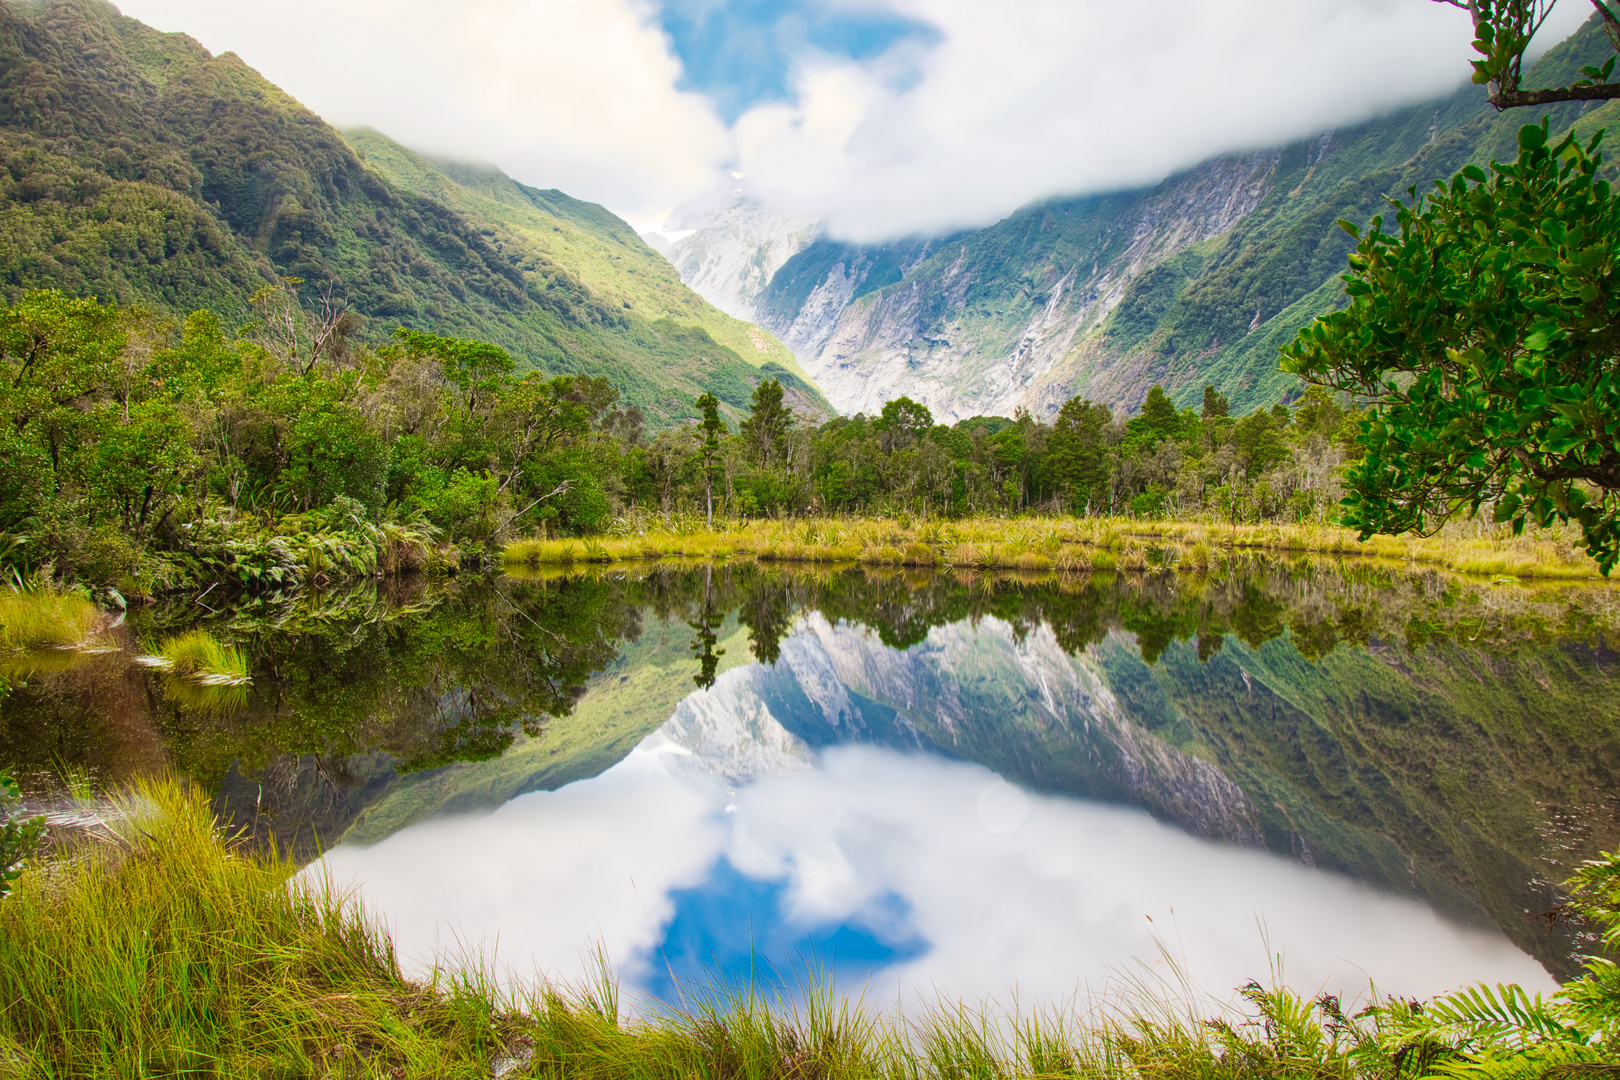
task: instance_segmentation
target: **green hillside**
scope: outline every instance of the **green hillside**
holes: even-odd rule
[[[371,160],[364,160],[343,136],[229,53],[214,57],[185,35],[158,33],[98,0],[47,0],[43,3],[0,2],[0,146],[7,167],[0,177],[0,297],[9,304],[29,289],[47,287],[178,315],[202,306],[244,317],[248,295],[279,277],[301,277],[306,304],[326,291],[369,320],[369,335],[380,339],[398,325],[499,343],[525,364],[550,372],[604,375],[657,426],[688,413],[685,403],[707,390],[734,406],[743,406],[762,373],[783,375],[813,405],[821,402],[785,349],[767,335],[720,313],[678,283],[671,268],[621,221],[598,206],[520,186],[494,171],[433,165],[373,134],[357,136]]]

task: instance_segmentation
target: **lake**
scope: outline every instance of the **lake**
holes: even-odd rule
[[[119,651],[10,657],[5,672],[19,684],[0,707],[0,760],[16,762],[34,790],[112,786],[147,772],[173,771],[210,786],[222,817],[354,889],[391,928],[408,967],[474,957],[506,976],[582,979],[603,959],[631,989],[666,1000],[746,981],[790,988],[827,977],[874,1003],[955,998],[1033,1003],[1128,988],[1224,995],[1250,979],[1282,978],[1305,992],[1435,994],[1472,981],[1517,981],[1544,990],[1573,972],[1578,931],[1537,919],[1574,863],[1620,842],[1620,665],[1611,644],[1618,597],[1611,589],[1532,590],[1376,565],[1238,563],[1219,573],[1038,577],[791,570],[740,561],[718,566],[656,564],[571,575],[397,583],[207,606],[189,599],[132,611],[110,638]],[[200,626],[248,650],[253,681],[247,688],[202,688],[132,662],[162,635]]]

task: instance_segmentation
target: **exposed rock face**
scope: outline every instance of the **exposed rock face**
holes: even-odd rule
[[[944,423],[976,415],[1012,415],[1019,407],[1048,419],[1073,395],[1131,412],[1157,382],[1181,405],[1197,407],[1205,384],[1213,383],[1241,410],[1270,405],[1298,383],[1278,370],[1278,350],[1312,319],[1345,303],[1342,281],[1352,241],[1337,226],[1341,217],[1362,226],[1410,187],[1423,189],[1467,164],[1510,155],[1518,121],[1492,114],[1476,87],[1351,128],[1324,132],[1285,146],[1213,159],[1147,189],[1035,203],[988,227],[947,236],[868,246],[843,244],[807,226],[786,242],[786,225],[763,226],[773,215],[743,197],[694,218],[675,258],[684,280],[723,309],[758,323],[788,345],[837,410],[872,414],[900,394],[921,401]],[[1567,67],[1607,51],[1597,34],[1583,31],[1539,62]],[[1579,112],[1568,108],[1552,117],[1555,128],[1573,122]]]
[[[816,219],[789,211],[774,210],[739,192],[733,192],[717,205],[698,205],[677,210],[666,226],[677,239],[655,244],[681,274],[682,282],[729,315],[754,322],[756,302],[781,265],[820,236],[821,228]]]
[[[906,749],[937,749],[980,762],[1034,789],[1137,803],[1200,837],[1252,846],[1265,846],[1248,798],[1217,766],[1170,746],[1134,724],[1121,708],[1092,654],[1069,655],[1046,626],[1018,639],[1010,625],[994,619],[935,628],[921,645],[902,651],[883,645],[873,633],[811,615],[782,646],[777,664],[740,667],[724,674],[709,692],[684,699],[671,719],[642,745],[651,749],[685,751],[692,764],[737,785],[769,773],[808,766],[814,746],[867,741]]]
[[[1270,151],[1242,158],[1216,160],[1129,202],[1103,232],[1089,262],[1056,259],[1040,245],[1024,267],[999,266],[976,235],[946,246],[900,283],[855,299],[861,257],[834,266],[789,326],[765,316],[761,322],[793,349],[807,371],[841,412],[877,413],[885,402],[904,394],[927,405],[941,423],[978,415],[1011,415],[1019,406],[1049,416],[1069,397],[1074,373],[1065,362],[1088,332],[1097,329],[1138,277],[1193,245],[1224,234],[1256,207],[1271,186],[1280,153]],[[995,298],[1001,309],[985,309],[985,291],[1006,292],[1001,278],[1014,269],[1024,278],[1035,276],[1034,289]],[[1072,217],[1076,207],[1057,203],[1021,212],[1018,217],[1040,216],[1035,232],[1045,232],[1049,216]],[[1100,205],[1089,201],[1079,205],[1082,213]],[[1127,399],[1136,380],[1121,389]]]

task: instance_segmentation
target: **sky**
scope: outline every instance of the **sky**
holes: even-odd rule
[[[991,223],[1031,199],[1144,185],[1216,154],[1276,145],[1451,90],[1467,80],[1470,36],[1466,12],[1429,0],[931,0],[244,0],[123,0],[121,10],[160,29],[185,31],[215,52],[231,51],[340,128],[368,125],[417,150],[496,164],[520,180],[602,203],[641,228],[657,228],[676,206],[738,183],[771,204],[827,219],[835,236],[864,242]],[[1565,0],[1542,35],[1549,45],[1574,29],[1587,5]]]

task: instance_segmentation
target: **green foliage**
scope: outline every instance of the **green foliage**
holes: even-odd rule
[[[715,481],[723,472],[719,462],[720,436],[727,432],[727,427],[719,415],[719,400],[711,394],[705,394],[698,398],[695,404],[700,412],[702,419],[698,427],[701,437],[699,448],[705,487],[705,511],[708,525],[712,530]]]
[[[84,0],[57,0],[47,5],[0,7],[0,302],[13,305],[39,289],[180,317],[201,307],[221,312],[234,326],[265,287],[289,282],[292,303],[346,317],[346,334],[374,344],[401,322],[432,337],[493,342],[521,369],[609,378],[620,394],[663,426],[681,418],[668,404],[710,389],[736,408],[743,408],[765,362],[798,372],[789,351],[701,301],[626,224],[599,207],[454,164],[428,162],[374,135],[358,139],[366,160],[340,135],[230,54],[214,57],[183,35],[163,34]],[[825,405],[818,392],[800,382],[810,403]]]
[[[933,425],[932,413],[926,407],[908,397],[903,396],[885,403],[878,418],[872,423],[873,430],[881,435],[888,449],[903,449],[917,442]]]
[[[1064,496],[1069,508],[1078,513],[1106,506],[1111,467],[1108,451],[1107,434],[1112,420],[1111,410],[1074,397],[1062,407],[1048,442],[1047,471],[1053,483]]]
[[[1598,133],[1583,145],[1570,136],[1552,145],[1545,122],[1521,130],[1519,159],[1486,172],[1470,165],[1430,194],[1398,209],[1398,236],[1384,233],[1380,218],[1359,242],[1346,279],[1352,305],[1307,327],[1283,356],[1286,369],[1328,386],[1372,398],[1375,406],[1359,424],[1358,442],[1367,453],[1348,473],[1344,523],[1372,533],[1432,532],[1458,512],[1472,515],[1490,503],[1496,520],[1580,523],[1589,552],[1606,572],[1620,557],[1620,384],[1614,369],[1620,293],[1614,286],[1620,206],[1599,174]]]
[[[783,405],[783,386],[777,379],[762,381],[755,389],[751,400],[749,416],[739,425],[739,434],[747,448],[749,460],[768,469],[773,463],[773,459],[783,456],[785,438],[795,425],[792,412]]]
[[[1585,959],[1585,972],[1547,1000],[1516,985],[1475,986],[1410,1009],[1391,1008],[1383,1040],[1410,1075],[1497,1080],[1565,1075],[1603,1075],[1620,1061],[1620,979],[1613,959],[1595,954]],[[1595,928],[1601,945],[1611,950],[1620,940],[1620,852],[1586,862],[1566,884],[1571,898],[1561,916],[1583,919]]]
[[[1527,90],[1521,88],[1523,57],[1557,0],[1474,0],[1466,5],[1475,22],[1473,48],[1483,59],[1471,61],[1473,83],[1489,87],[1489,101],[1498,108],[1546,105],[1554,102],[1578,100],[1604,100],[1620,97],[1620,84],[1610,82],[1617,58],[1611,54],[1604,63],[1584,66],[1579,70],[1582,77],[1563,87]],[[1620,49],[1620,18],[1606,3],[1593,1],[1606,34],[1616,49]]]
[[[148,665],[191,680],[202,686],[244,685],[250,682],[249,662],[241,649],[221,642],[217,637],[205,630],[195,630],[166,638],[146,660]]]
[[[8,770],[0,768],[0,900],[9,896],[17,880],[28,867],[29,861],[43,836],[46,822],[42,816],[35,816],[25,820],[21,818],[21,794],[19,785]]]

